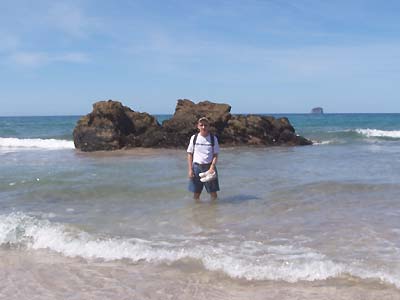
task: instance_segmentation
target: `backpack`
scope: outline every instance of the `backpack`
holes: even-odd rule
[[[213,152],[214,152],[214,148],[215,142],[214,136],[211,132],[210,134],[211,144]],[[194,136],[193,143],[193,149],[192,154],[194,154],[195,146],[197,140],[198,134],[197,132]]]

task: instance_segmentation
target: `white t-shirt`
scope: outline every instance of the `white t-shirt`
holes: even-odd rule
[[[211,136],[204,137],[199,134],[197,136],[195,148],[194,147],[193,161],[194,163],[205,164],[211,163],[213,158],[213,154],[218,154],[219,152],[219,147],[218,140],[216,136],[214,136],[214,150],[211,143]],[[193,135],[190,140],[187,150],[188,153],[193,153],[193,140],[195,135]]]

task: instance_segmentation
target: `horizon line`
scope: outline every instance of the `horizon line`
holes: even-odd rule
[[[318,116],[325,115],[346,114],[400,114],[400,112],[326,112],[322,113],[300,112],[264,112],[260,113],[248,112],[240,112],[236,113],[230,113],[233,115],[283,115],[287,114],[288,115],[309,115]],[[88,114],[65,114],[43,115],[0,115],[0,118],[15,117],[82,117]],[[148,113],[150,115],[154,116],[169,115],[173,117],[174,113]],[[139,112],[142,113],[146,113],[148,112]]]

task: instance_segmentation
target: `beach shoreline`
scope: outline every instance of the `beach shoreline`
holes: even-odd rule
[[[94,298],[98,300],[105,299],[191,299],[195,300],[214,299],[218,300],[239,299],[270,300],[280,299],[285,300],[297,299],[302,300],[351,300],[355,299],[372,300],[394,300],[400,298],[400,291],[392,286],[373,281],[361,281],[355,278],[351,279],[330,279],[321,281],[289,283],[282,281],[252,281],[233,279],[217,272],[209,272],[196,265],[181,263],[155,265],[146,263],[129,263],[129,261],[113,261],[109,262],[63,257],[45,250],[10,253],[2,248],[0,252],[1,281],[0,285],[1,297],[5,299],[15,299],[17,295],[19,300],[32,299],[32,294],[37,299],[45,300],[72,299],[82,300]]]
[[[146,157],[150,156],[171,155],[175,155],[181,152],[186,153],[186,149],[170,148],[151,148],[138,147],[132,148],[121,149],[110,151],[99,151],[89,152],[81,151],[75,148],[75,154],[86,157],[121,157],[125,156],[132,157]]]

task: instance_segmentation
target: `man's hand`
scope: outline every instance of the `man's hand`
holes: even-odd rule
[[[189,178],[193,178],[194,177],[194,173],[192,169],[191,168],[188,172],[188,176]]]
[[[215,172],[215,168],[213,164],[211,164],[209,170],[208,169],[209,173],[214,173]]]

